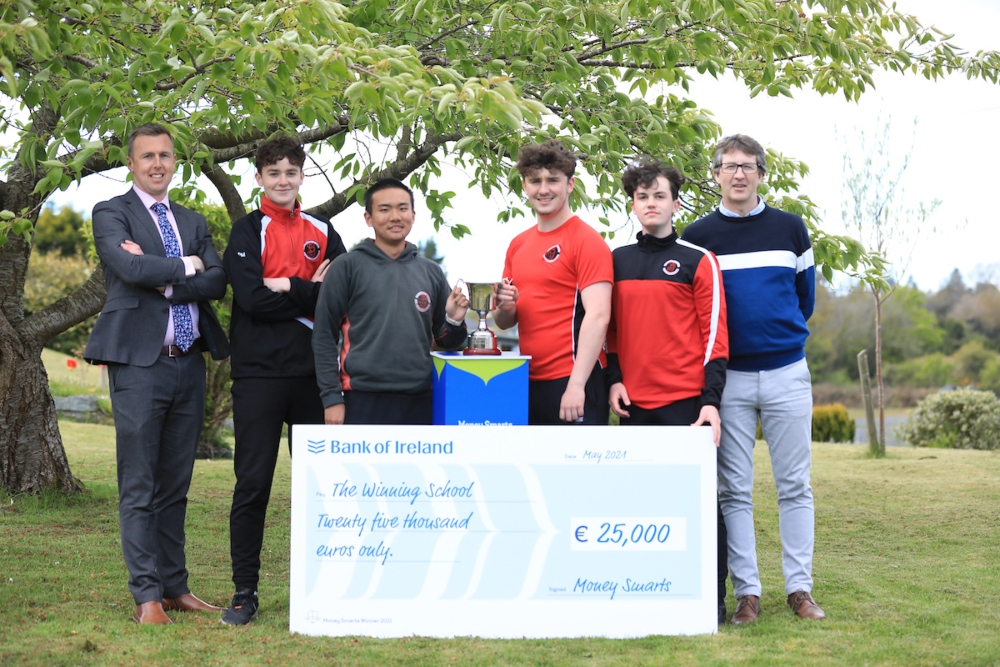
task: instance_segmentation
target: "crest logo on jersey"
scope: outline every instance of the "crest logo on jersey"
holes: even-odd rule
[[[665,274],[671,276],[676,275],[679,271],[682,265],[677,260],[671,259],[664,263],[662,269]]]
[[[558,244],[551,247],[545,252],[543,256],[544,260],[550,263],[557,260],[561,253],[561,249]]]
[[[308,260],[313,261],[319,257],[320,253],[320,246],[318,242],[314,240],[307,240],[303,246],[304,255]]]
[[[414,298],[414,304],[418,311],[422,313],[428,311],[431,306],[431,300],[429,295],[423,291],[419,291]]]

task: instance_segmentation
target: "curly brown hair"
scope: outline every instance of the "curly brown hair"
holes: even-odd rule
[[[266,141],[258,148],[254,161],[257,173],[262,173],[263,168],[269,165],[278,163],[283,159],[287,158],[290,163],[302,169],[305,163],[306,155],[302,144],[296,139],[283,135],[278,135]]]
[[[574,154],[561,142],[555,139],[551,139],[542,143],[526,145],[521,148],[519,152],[516,167],[522,178],[540,170],[558,171],[566,174],[567,178],[572,178],[574,174],[577,160]]]

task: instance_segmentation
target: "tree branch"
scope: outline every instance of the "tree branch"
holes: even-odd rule
[[[640,44],[646,44],[654,38],[639,38],[637,39],[627,40],[587,51],[575,57],[579,63],[602,54],[630,46]]]
[[[154,90],[163,91],[172,90],[184,84],[191,79],[204,73],[216,63],[235,60],[235,56],[225,56],[212,59],[202,65],[195,68],[195,71],[190,73],[179,80],[159,83],[154,86]]]
[[[105,283],[102,269],[99,265],[92,273],[86,282],[71,294],[58,300],[26,318],[16,327],[16,331],[28,345],[39,348],[52,337],[83,321],[100,311],[106,299]]]
[[[326,202],[308,210],[308,212],[332,218],[338,215],[354,202],[353,196],[349,201],[345,192],[352,190],[356,186],[366,186],[382,178],[395,178],[401,180],[420,167],[444,144],[461,139],[464,135],[458,131],[452,133],[430,136],[404,159],[393,162],[380,171],[371,173],[359,180],[355,180],[352,186],[337,194]]]
[[[214,164],[211,168],[204,173],[217,189],[225,205],[231,221],[235,221],[244,216],[247,212],[241,197],[228,173],[223,170],[218,164]]]
[[[255,131],[242,136],[238,136],[214,130],[208,132],[198,138],[213,151],[213,160],[216,164],[251,156],[262,142],[269,138],[281,128],[277,125],[272,125],[265,131]],[[335,123],[327,127],[303,131],[291,136],[297,137],[303,144],[309,144],[326,139],[340,133],[348,131],[351,123],[347,115],[339,117]]]
[[[98,63],[95,61],[84,57],[77,54],[70,54],[65,57],[71,61],[76,62],[90,69],[94,69],[98,67]],[[105,74],[103,78],[106,78],[106,74]]]
[[[417,51],[421,52],[448,36],[460,31],[478,24],[478,20],[472,19],[465,23],[448,30],[425,42],[416,47]]]

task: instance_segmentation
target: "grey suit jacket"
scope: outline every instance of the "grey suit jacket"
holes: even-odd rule
[[[95,244],[105,276],[107,299],[90,336],[83,358],[92,363],[114,362],[144,367],[151,366],[160,354],[168,323],[170,304],[197,302],[199,309],[199,330],[202,349],[209,351],[214,359],[225,359],[229,353],[229,345],[208,300],[220,299],[225,295],[226,277],[203,216],[174,203],[170,205],[181,239],[183,255],[199,255],[205,266],[205,272],[186,278],[184,264],[180,258],[168,258],[156,224],[136,193],[131,188],[126,194],[98,204],[93,211],[92,221]],[[127,238],[142,247],[143,255],[134,255],[119,247]],[[156,288],[165,285],[173,285],[172,298],[167,300]]]

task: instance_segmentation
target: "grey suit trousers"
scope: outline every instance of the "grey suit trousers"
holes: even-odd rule
[[[186,505],[197,445],[203,423],[205,388],[205,360],[198,352],[181,357],[160,356],[149,368],[111,362],[108,367],[112,404],[116,428],[120,526],[123,555],[130,574],[129,588],[137,604],[190,593],[184,551]]]

